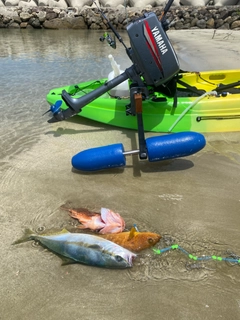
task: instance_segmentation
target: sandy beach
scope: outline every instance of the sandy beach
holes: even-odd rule
[[[239,43],[240,39],[240,31],[226,30],[219,30],[207,29],[205,30],[189,30],[169,31],[168,35],[171,40],[175,43],[180,63],[183,70],[197,70],[195,71],[212,70],[240,69]]]
[[[231,252],[240,256],[239,226],[240,222],[239,210],[240,206],[240,133],[214,133],[205,135],[207,143],[206,147],[198,153],[185,158],[155,163],[139,161],[137,157],[127,157],[127,167],[94,173],[82,173],[74,171],[71,166],[71,157],[78,152],[91,147],[122,142],[126,150],[135,149],[137,142],[136,132],[111,127],[83,119],[81,122],[73,120],[59,123],[42,125],[42,132],[36,131],[38,138],[35,144],[26,143],[22,152],[12,152],[11,146],[0,162],[1,182],[0,217],[1,221],[0,304],[0,320],[34,319],[63,320],[111,320],[139,320],[164,318],[169,320],[204,319],[240,319],[239,265],[231,266],[221,261],[196,263],[180,252],[176,251],[156,256],[150,249],[138,255],[132,269],[120,270],[99,269],[78,264],[62,266],[60,258],[40,246],[35,247],[29,242],[19,245],[12,246],[13,241],[21,237],[24,229],[28,227],[34,230],[69,227],[76,223],[59,207],[65,203],[73,207],[83,207],[98,211],[103,207],[109,208],[121,214],[129,228],[135,223],[140,230],[160,233],[163,237],[157,248],[162,248],[176,242],[192,254],[227,256]],[[167,33],[176,48],[182,69],[192,71],[219,69],[240,69],[240,31],[220,30],[180,30]],[[13,138],[24,144],[28,131],[21,137],[15,132]],[[43,95],[38,111],[40,117],[46,105]],[[37,90],[29,100],[31,104]]]

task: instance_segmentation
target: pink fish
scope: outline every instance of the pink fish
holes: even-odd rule
[[[113,233],[118,233],[122,232],[125,228],[125,222],[121,216],[117,213],[113,212],[112,210],[105,208],[101,208],[101,216],[102,220],[105,224],[105,227],[98,232],[102,234]]]
[[[78,228],[83,229],[90,229],[94,231],[97,231],[102,234],[113,233],[118,233],[122,232],[125,228],[125,222],[121,216],[117,213],[116,213],[109,209],[105,208],[101,208],[101,213],[91,212],[87,209],[82,208],[76,209],[70,209],[63,206],[61,208],[69,211],[70,216],[73,218],[77,219],[82,224],[78,226]]]

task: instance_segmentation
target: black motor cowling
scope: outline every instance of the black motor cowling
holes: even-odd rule
[[[180,69],[178,60],[175,52],[169,40],[163,27],[162,22],[157,19],[156,13],[145,13],[144,16],[134,21],[126,27],[130,40],[131,45],[130,56],[138,72],[144,79],[147,85],[157,87],[171,79]]]

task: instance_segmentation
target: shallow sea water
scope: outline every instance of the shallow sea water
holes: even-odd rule
[[[1,284],[0,289],[0,319],[132,319],[166,318],[171,319],[240,319],[240,283],[239,278],[240,266],[218,261],[193,261],[177,250],[157,255],[151,250],[146,250],[138,255],[133,268],[125,270],[111,270],[94,268],[78,264],[62,266],[60,258],[39,246],[32,246],[30,242],[15,246],[10,244],[20,237],[25,227],[29,227],[36,231],[54,228],[74,228],[75,222],[59,207],[65,203],[73,207],[85,207],[91,210],[99,211],[101,207],[107,207],[121,214],[129,228],[135,223],[141,231],[159,232],[163,236],[156,248],[163,248],[176,243],[195,256],[214,255],[225,257],[231,253],[240,254],[239,228],[240,188],[240,133],[206,134],[207,145],[201,152],[186,158],[156,163],[140,162],[137,157],[127,157],[127,167],[96,173],[79,173],[71,169],[71,157],[81,150],[96,146],[122,142],[126,150],[137,149],[137,137],[134,131],[115,128],[83,119],[75,119],[51,125],[47,123],[48,116],[41,116],[48,108],[45,97],[50,89],[81,81],[106,77],[111,70],[107,55],[111,53],[123,69],[131,64],[120,44],[115,51],[99,41],[101,32],[95,31],[8,30],[0,29],[0,91],[1,95],[0,158],[1,187],[0,211],[1,233],[0,247],[2,255],[0,265]],[[181,40],[177,33],[170,33],[176,43]],[[181,48],[182,57],[185,62],[188,53]],[[225,69],[231,68],[226,61]],[[127,44],[126,33],[123,37]]]

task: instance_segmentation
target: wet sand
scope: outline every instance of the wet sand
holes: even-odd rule
[[[240,32],[232,30],[217,30],[208,29],[204,30],[187,30],[171,31],[168,33],[169,37],[175,45],[178,53],[180,63],[183,70],[199,71],[210,70],[239,69],[240,67],[239,43],[240,39]]]
[[[164,318],[169,319],[240,319],[239,266],[231,266],[221,261],[195,262],[179,251],[154,256],[151,249],[139,254],[131,270],[111,270],[89,267],[78,264],[62,266],[60,258],[41,247],[33,247],[30,242],[14,246],[10,244],[20,237],[25,227],[34,229],[72,227],[73,222],[65,211],[58,209],[64,203],[99,211],[102,206],[121,213],[129,229],[135,222],[141,231],[147,230],[162,234],[163,238],[157,247],[161,248],[176,243],[194,255],[213,255],[226,256],[228,249],[240,256],[239,224],[240,193],[240,133],[228,133],[206,134],[207,145],[201,152],[186,158],[156,163],[140,162],[137,157],[128,157],[126,168],[93,173],[79,173],[71,169],[71,156],[86,148],[122,142],[126,150],[137,148],[136,133],[130,130],[121,130],[82,119],[80,125],[78,120],[72,120],[45,126],[38,143],[13,156],[7,155],[1,162],[1,199],[0,203],[1,235],[1,254],[0,319],[52,319],[80,319],[84,320],[99,319],[127,319],[136,320]],[[169,36],[175,43],[182,67],[189,70],[200,70],[240,68],[240,52],[239,48],[240,32],[218,31],[212,40],[213,30],[193,31],[169,32]]]

